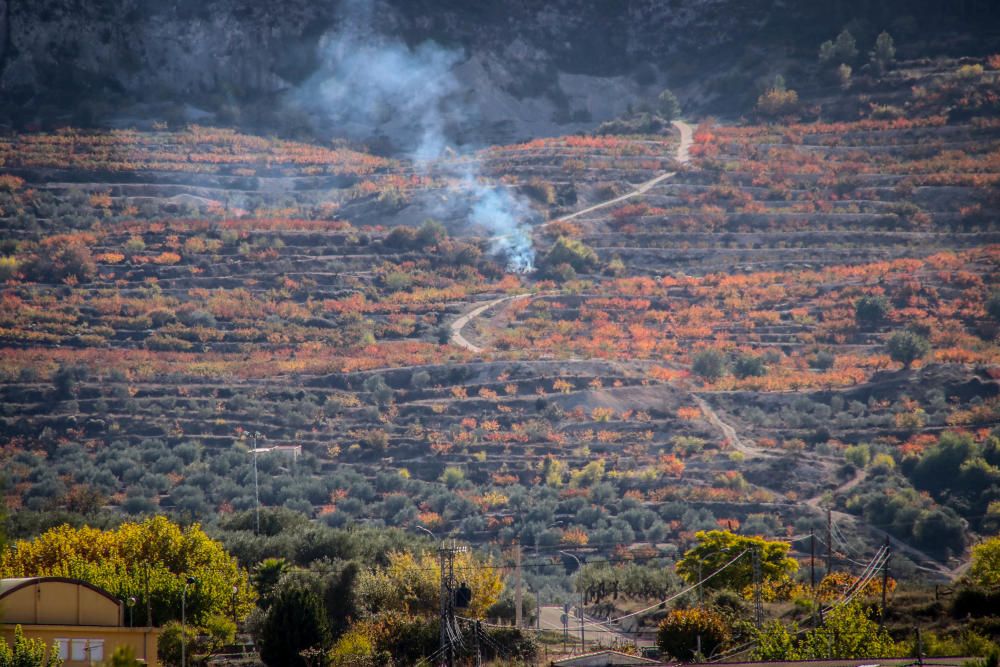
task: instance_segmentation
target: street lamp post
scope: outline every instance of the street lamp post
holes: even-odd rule
[[[581,653],[585,653],[585,639],[584,616],[584,592],[581,585],[580,596],[580,604],[579,608],[580,626]],[[571,553],[563,551],[559,551],[559,553],[570,557],[574,559],[578,566],[578,581],[582,568],[582,564],[578,557]]]
[[[254,471],[255,495],[255,534],[259,535],[260,529],[260,520],[259,511],[260,507],[259,496],[258,473],[257,457],[258,455],[258,438],[262,437],[260,433],[255,431],[253,435],[253,449]]]
[[[197,583],[197,579],[191,576],[188,576],[182,590],[182,622],[181,645],[182,652],[181,659],[181,667],[186,667],[186,593],[189,585]]]
[[[134,607],[137,601],[134,596],[130,596],[127,600],[126,603],[129,609],[129,615],[130,619],[129,624],[130,627],[134,627]]]

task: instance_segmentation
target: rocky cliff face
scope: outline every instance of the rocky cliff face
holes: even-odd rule
[[[918,14],[915,25],[934,22],[930,2],[888,2],[873,8],[861,0],[844,0],[829,4],[769,2],[764,0],[513,0],[492,3],[451,0],[284,0],[267,3],[243,0],[0,0],[0,113],[19,125],[41,118],[85,122],[108,121],[145,105],[168,105],[197,118],[194,108],[223,113],[223,120],[273,122],[273,113],[287,111],[281,101],[310,78],[320,62],[317,50],[325,35],[338,29],[361,6],[381,34],[394,36],[412,45],[430,40],[461,54],[453,70],[478,112],[472,121],[481,130],[514,135],[551,131],[560,126],[601,121],[654,96],[664,85],[686,91],[690,100],[725,102],[732,94],[724,80],[712,90],[703,81],[738,66],[744,79],[730,84],[745,86],[783,56],[813,57],[816,45],[852,19],[871,31],[887,27],[897,9]],[[978,3],[970,0],[968,22],[975,22]],[[988,2],[977,10],[984,16],[997,18]]]

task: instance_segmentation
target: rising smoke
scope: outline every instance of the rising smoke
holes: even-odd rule
[[[464,126],[476,111],[467,100],[453,69],[463,60],[463,54],[429,41],[412,48],[398,38],[380,33],[375,27],[375,0],[345,0],[339,28],[319,40],[319,68],[294,95],[293,102],[331,125],[337,133],[364,139],[383,135],[407,152],[418,168],[429,168],[454,142],[449,140],[449,128]],[[475,160],[451,160],[448,164],[462,164],[445,171],[460,187],[442,214],[457,216],[485,229],[491,236],[491,251],[507,258],[509,270],[524,272],[533,269],[534,255],[530,234],[531,206],[504,185],[483,183]]]

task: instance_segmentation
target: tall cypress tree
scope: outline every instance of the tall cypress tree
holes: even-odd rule
[[[291,584],[280,588],[277,592],[262,624],[259,640],[260,656],[264,663],[272,667],[306,667],[306,663],[299,653],[308,648],[328,648],[330,641],[323,605],[318,595],[312,590],[300,585]]]

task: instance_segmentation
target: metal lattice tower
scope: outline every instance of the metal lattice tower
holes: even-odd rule
[[[439,653],[438,663],[450,667],[454,666],[455,648],[452,633],[457,626],[455,615],[455,595],[456,591],[454,562],[456,554],[467,551],[467,547],[458,547],[453,543],[451,547],[443,547],[438,550],[439,559],[441,584],[440,591],[440,614]]]

